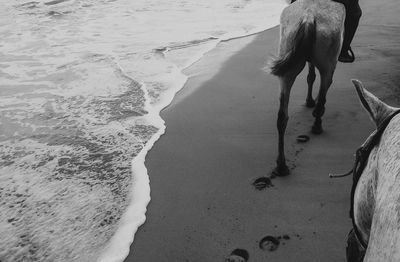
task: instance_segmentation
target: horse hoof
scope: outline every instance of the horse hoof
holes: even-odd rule
[[[313,134],[319,135],[320,134],[324,131],[323,130],[321,126],[312,126],[312,130],[311,130]]]
[[[289,168],[285,165],[280,165],[278,166],[273,170],[272,175],[276,176],[280,176],[281,177],[286,176],[290,174],[290,172]]]
[[[306,107],[309,108],[314,108],[316,104],[314,100],[313,99],[309,100],[307,98],[306,103]]]

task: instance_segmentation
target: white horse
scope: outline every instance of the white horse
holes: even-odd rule
[[[382,262],[400,262],[400,256],[400,114],[396,114],[400,109],[388,106],[362,87],[362,83],[354,79],[353,81],[362,104],[378,128],[364,144],[362,148],[370,147],[369,154],[364,154],[365,164],[359,171],[359,179],[354,179],[352,204],[353,224],[354,229],[349,235],[347,249],[347,261]]]
[[[286,164],[284,152],[284,136],[288,119],[288,107],[291,88],[297,76],[304,69],[307,60],[309,65],[309,73],[307,78],[308,88],[306,103],[308,107],[315,107],[313,114],[315,121],[311,131],[316,134],[322,133],[321,119],[325,110],[326,94],[331,84],[341,48],[344,30],[345,13],[345,9],[344,5],[336,2],[324,0],[298,0],[284,9],[281,15],[280,26],[280,36],[279,55],[271,64],[271,73],[279,77],[280,83],[280,106],[278,114],[277,126],[279,134],[279,152],[275,174],[282,176],[289,174],[289,170]],[[315,66],[318,70],[321,77],[321,82],[316,104],[312,96],[312,90],[315,79]]]

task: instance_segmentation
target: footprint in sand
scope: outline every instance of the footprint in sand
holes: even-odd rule
[[[260,249],[271,252],[277,250],[282,241],[288,240],[290,239],[289,235],[285,235],[287,234],[284,235],[275,237],[273,236],[266,236],[261,239],[259,243],[259,245]],[[282,243],[283,245],[286,243]]]
[[[259,178],[258,178],[253,182],[253,186],[258,190],[262,190],[266,188],[269,188],[274,186],[271,181],[271,178],[267,177],[261,177]]]
[[[273,236],[265,236],[260,240],[259,245],[260,249],[268,251],[273,251],[277,250],[280,244],[280,240],[277,238]]]
[[[247,250],[241,249],[236,249],[231,252],[230,256],[225,259],[225,262],[247,262],[249,258],[249,254]]]

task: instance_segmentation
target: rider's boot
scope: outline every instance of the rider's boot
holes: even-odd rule
[[[338,59],[340,62],[347,63],[352,63],[355,59],[354,54],[350,46],[351,43],[353,39],[359,23],[359,20],[361,16],[361,10],[358,6],[353,14],[349,14],[346,18],[345,23],[345,29],[344,38],[342,46],[341,52]]]

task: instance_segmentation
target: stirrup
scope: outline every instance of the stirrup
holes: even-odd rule
[[[346,52],[346,55],[349,55],[345,57],[341,57],[342,51],[341,54],[339,56],[338,61],[345,63],[350,63],[354,62],[355,58],[354,53],[351,48],[350,46]]]

